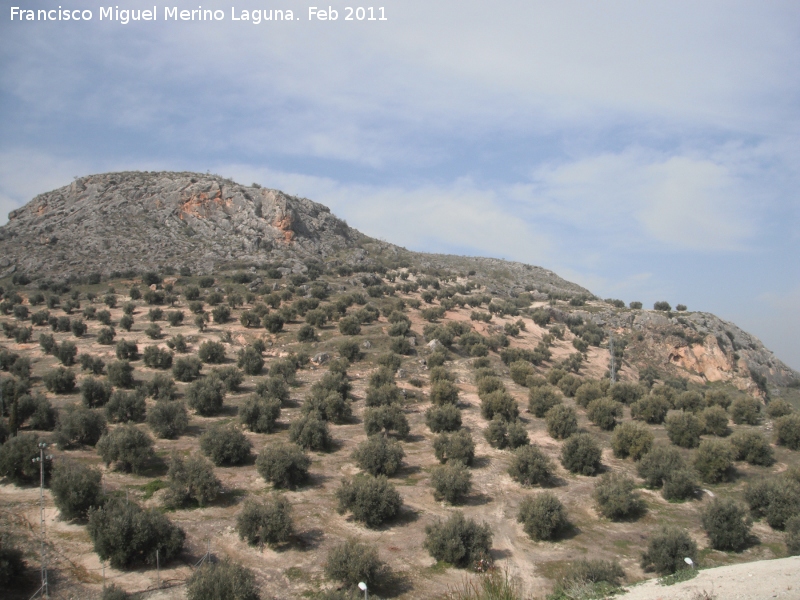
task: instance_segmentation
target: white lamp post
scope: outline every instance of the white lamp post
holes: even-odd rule
[[[365,596],[365,600],[368,600],[368,588],[366,583],[364,582],[360,582],[359,581],[358,586],[360,590],[364,591]]]

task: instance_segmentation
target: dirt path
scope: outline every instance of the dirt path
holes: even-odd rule
[[[652,580],[633,588],[625,594],[614,597],[624,600],[767,600],[774,598],[789,600],[800,600],[800,557],[787,558],[739,564],[703,570],[693,579],[670,586],[660,586],[657,580]]]

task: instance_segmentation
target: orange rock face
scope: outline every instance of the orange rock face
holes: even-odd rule
[[[728,380],[732,378],[733,367],[725,353],[720,348],[714,336],[708,336],[702,344],[695,344],[690,346],[674,348],[669,357],[670,362],[687,370],[700,375],[710,382]]]
[[[180,206],[179,217],[182,221],[185,215],[190,215],[199,218],[207,218],[214,207],[218,207],[231,208],[233,203],[232,199],[223,199],[221,190],[218,190],[214,196],[210,197],[205,192],[193,195]]]
[[[281,230],[286,243],[290,243],[293,239],[295,233],[292,228],[293,224],[293,220],[290,213],[285,213],[274,220],[273,226]]]

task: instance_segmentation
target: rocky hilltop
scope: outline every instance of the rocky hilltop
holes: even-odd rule
[[[38,196],[22,208],[9,213],[9,222],[0,229],[0,279],[17,272],[35,276],[63,277],[97,272],[104,275],[129,270],[188,267],[195,273],[208,273],[224,267],[269,263],[288,265],[295,270],[304,270],[303,262],[314,259],[350,265],[357,269],[370,270],[377,264],[397,265],[411,262],[422,267],[452,269],[458,266],[476,272],[476,276],[504,290],[535,288],[542,293],[589,294],[588,290],[563,279],[547,269],[489,258],[473,258],[417,253],[366,236],[332,214],[327,206],[258,185],[244,186],[219,176],[186,172],[123,172],[85,176],[64,187]]]
[[[513,299],[527,293],[531,301],[590,299],[590,305],[571,309],[572,314],[617,332],[631,366],[654,364],[678,376],[709,382],[726,381],[761,397],[769,393],[769,387],[790,385],[799,380],[798,374],[781,362],[756,338],[709,313],[668,313],[628,309],[598,300],[591,292],[541,267],[495,259],[418,253],[364,235],[331,213],[325,205],[254,184],[248,187],[218,176],[187,172],[123,172],[83,176],[67,186],[40,195],[21,208],[10,213],[8,223],[0,229],[0,279],[18,274],[55,280],[98,273],[105,276],[129,272],[189,268],[193,274],[204,274],[234,268],[254,270],[272,266],[286,273],[303,273],[314,260],[333,270],[342,266],[356,273],[413,267],[431,274],[467,277],[494,296]]]

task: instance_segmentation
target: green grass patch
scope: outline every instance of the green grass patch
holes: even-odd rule
[[[663,586],[670,586],[681,582],[690,580],[697,576],[699,570],[695,569],[681,569],[675,573],[658,579],[658,583]]]
[[[289,568],[284,571],[284,575],[291,581],[296,581],[306,577],[306,572],[299,567],[295,566]]]
[[[155,479],[139,487],[144,493],[143,500],[147,500],[151,498],[156,492],[169,486],[167,483],[160,479]]]

